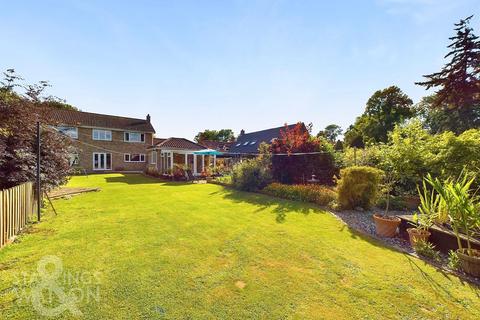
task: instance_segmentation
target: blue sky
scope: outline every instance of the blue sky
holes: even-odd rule
[[[373,91],[396,84],[415,101],[426,94],[423,88],[413,85],[426,73],[437,71],[442,65],[453,23],[471,14],[479,14],[479,0],[452,0],[268,1],[225,0],[211,1],[58,1],[1,1],[0,28],[3,36],[0,53],[0,69],[13,68],[30,82],[48,79],[53,86],[49,92],[86,111],[143,118],[149,112],[159,137],[179,136],[190,138],[203,129],[231,128],[237,133],[243,128],[248,132],[299,121],[312,122],[316,131],[333,122],[347,128],[364,109],[365,103]],[[476,32],[480,34],[480,15],[472,21]]]

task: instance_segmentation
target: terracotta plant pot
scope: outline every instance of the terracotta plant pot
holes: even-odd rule
[[[403,199],[407,208],[411,210],[417,209],[420,204],[420,198],[417,196],[405,196]]]
[[[420,241],[427,242],[431,234],[428,230],[424,230],[415,228],[408,228],[407,231],[409,235],[409,238],[411,246],[414,247],[416,243]]]
[[[458,249],[457,254],[459,258],[461,267],[465,273],[476,277],[480,277],[480,250],[472,249],[471,250],[473,254],[474,255],[468,255],[467,253],[467,249],[461,249],[463,250]]]
[[[378,214],[374,214],[373,217],[375,222],[377,235],[378,235],[382,237],[395,237],[397,230],[398,226],[400,225],[401,219],[397,217],[389,216],[385,216]]]

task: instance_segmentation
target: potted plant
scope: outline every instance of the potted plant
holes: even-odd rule
[[[413,218],[416,224],[415,227],[409,228],[407,228],[407,232],[409,236],[409,239],[411,246],[415,248],[416,243],[421,242],[428,242],[428,240],[431,234],[429,230],[432,224],[431,223],[425,221],[429,219],[422,215],[419,215],[415,213]]]
[[[382,215],[377,213],[373,215],[374,220],[376,228],[376,232],[378,236],[385,237],[394,237],[396,234],[398,226],[400,225],[401,219],[397,217],[393,216],[389,216],[390,194],[393,188],[395,181],[392,174],[387,173],[384,180],[384,183],[382,187],[382,193],[386,195],[386,204],[385,211]]]
[[[432,178],[429,174],[425,180],[435,191],[439,196],[438,208],[445,212],[451,227],[455,234],[458,246],[457,253],[462,269],[467,273],[473,276],[480,277],[480,250],[472,249],[471,244],[471,240],[478,229],[480,225],[480,197],[474,192],[472,192],[472,185],[475,180],[475,175],[463,172],[458,179],[449,178],[442,182],[437,178]],[[462,243],[461,233],[465,234],[466,238],[467,247],[465,248]]]
[[[435,220],[438,215],[438,211],[441,198],[436,194],[434,190],[429,191],[424,180],[423,183],[423,188],[422,192],[418,186],[417,187],[420,201],[420,205],[418,207],[419,213],[416,213],[412,216],[415,223],[414,227],[406,229],[409,236],[410,244],[415,248],[416,243],[421,241],[423,242],[427,242],[431,234],[429,229],[433,224]]]

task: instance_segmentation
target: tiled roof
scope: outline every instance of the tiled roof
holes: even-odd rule
[[[248,154],[248,153],[253,154],[258,152],[259,145],[263,142],[270,144],[273,139],[277,139],[281,137],[280,131],[285,129],[285,125],[281,127],[273,128],[249,133],[245,133],[239,136],[235,142],[231,145],[229,153]],[[292,124],[287,126],[290,129],[294,128],[297,124]]]
[[[176,149],[191,150],[196,151],[206,149],[205,147],[192,141],[188,140],[184,138],[178,138],[172,137],[167,139],[163,139],[155,138],[158,142],[156,144],[154,139],[154,145],[151,147],[155,147],[161,149]]]
[[[83,126],[103,128],[126,130],[149,132],[155,133],[155,131],[149,120],[143,119],[139,119],[116,116],[71,110],[52,108],[50,108],[45,110],[49,118],[56,124],[60,124],[74,126]]]
[[[208,141],[202,141],[201,144],[207,148],[216,150],[222,152],[228,152],[232,144],[232,142],[225,142],[206,140]]]
[[[153,145],[156,145],[160,143],[165,141],[167,139],[163,138],[153,138]]]

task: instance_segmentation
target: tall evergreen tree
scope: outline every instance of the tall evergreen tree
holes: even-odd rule
[[[469,25],[473,15],[455,24],[456,36],[450,37],[451,43],[448,47],[450,51],[444,58],[449,60],[447,64],[440,70],[442,71],[423,76],[428,80],[415,83],[425,87],[427,90],[431,88],[438,88],[430,107],[445,112],[455,121],[449,121],[444,123],[451,124],[444,129],[459,133],[467,129],[480,126],[480,44],[479,37],[473,33],[473,29]]]

